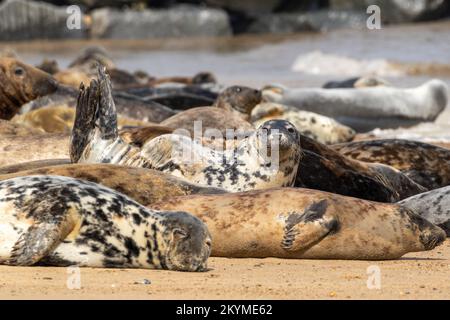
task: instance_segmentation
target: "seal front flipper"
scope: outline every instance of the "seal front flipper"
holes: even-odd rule
[[[6,262],[6,264],[20,266],[30,266],[38,262],[49,254],[58,246],[60,242],[67,234],[63,231],[68,229],[61,223],[43,222],[41,223],[30,226],[28,230],[22,234],[12,249],[11,256]]]
[[[335,217],[327,216],[326,211],[328,206],[327,199],[312,203],[303,213],[290,213],[287,217],[285,223],[283,239],[281,245],[282,248],[289,251],[305,251],[320,241],[329,234],[337,230],[339,226],[338,220]]]

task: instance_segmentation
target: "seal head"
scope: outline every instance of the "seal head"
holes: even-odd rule
[[[182,271],[205,271],[207,268],[207,260],[211,252],[211,237],[208,230],[201,220],[184,212],[169,212],[164,214],[165,220],[161,223],[167,228],[165,232],[166,236],[164,238],[170,239],[167,244],[166,263],[168,269]]]
[[[214,105],[216,107],[233,111],[237,112],[242,115],[246,119],[248,119],[254,107],[260,103],[262,99],[262,95],[261,91],[247,87],[243,86],[232,86],[225,89],[218,97]]]
[[[19,110],[22,105],[35,99],[42,96],[53,93],[57,90],[58,85],[55,79],[50,75],[38,69],[11,58],[0,58],[0,119],[10,120]]]

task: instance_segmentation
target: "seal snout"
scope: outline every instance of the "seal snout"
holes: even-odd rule
[[[300,135],[298,131],[293,124],[288,121],[284,120],[269,120],[262,124],[259,129],[267,134],[268,141],[272,141],[274,139],[278,139],[280,147],[285,148],[289,148],[295,145],[300,145]]]

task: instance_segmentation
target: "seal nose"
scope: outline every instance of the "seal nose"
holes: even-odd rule
[[[292,138],[296,140],[300,139],[299,138],[299,134],[297,130],[293,124],[288,121],[284,120],[270,120],[266,122],[261,126],[261,129],[266,130],[267,130],[269,134],[274,130],[277,130],[280,135],[284,135]]]

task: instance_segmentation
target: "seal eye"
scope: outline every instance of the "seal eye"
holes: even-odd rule
[[[289,133],[293,133],[296,131],[291,127],[289,127],[288,130]]]
[[[18,76],[21,76],[25,73],[23,68],[20,67],[16,67],[14,71],[14,74]]]
[[[241,88],[237,87],[239,88],[236,88],[236,92],[239,92],[237,93],[241,92]]]

